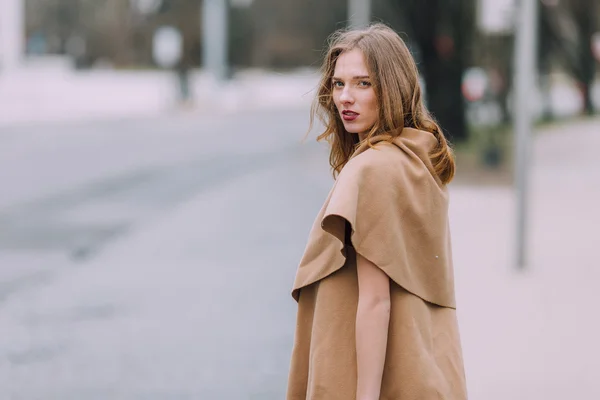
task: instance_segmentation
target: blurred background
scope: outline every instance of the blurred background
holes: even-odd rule
[[[297,307],[289,293],[311,224],[333,182],[327,165],[327,146],[314,142],[319,126],[308,133],[309,111],[328,34],[341,27],[381,21],[400,32],[418,62],[428,105],[453,143],[457,154],[458,176],[450,185],[452,234],[459,314],[470,399],[600,399],[600,322],[595,306],[600,300],[599,230],[600,222],[600,117],[600,0],[0,0],[0,399],[284,399]],[[535,34],[532,50],[523,52],[534,65],[528,89],[517,102],[514,84],[520,68],[516,37],[525,27]],[[514,122],[526,104],[532,112],[518,141]],[[535,11],[520,19],[527,1],[535,3]],[[525,253],[525,263],[514,262],[519,248]]]

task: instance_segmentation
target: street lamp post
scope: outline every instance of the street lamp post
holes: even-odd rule
[[[515,96],[514,121],[515,137],[515,180],[516,202],[516,260],[517,268],[524,269],[527,263],[527,216],[529,165],[530,156],[533,114],[532,105],[532,95],[535,91],[536,64],[535,66],[536,44],[537,18],[537,0],[520,0],[516,14],[515,73],[514,88],[513,92]]]
[[[214,80],[218,83],[227,79],[228,24],[228,0],[204,0],[202,3],[202,32],[203,54],[203,65]]]
[[[366,27],[370,23],[371,17],[371,0],[348,0],[348,11],[349,23],[351,28],[359,28]]]

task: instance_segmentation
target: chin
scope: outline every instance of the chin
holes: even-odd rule
[[[344,127],[345,129],[348,133],[357,134],[364,131],[365,130],[359,127],[353,126],[347,126],[345,125]]]

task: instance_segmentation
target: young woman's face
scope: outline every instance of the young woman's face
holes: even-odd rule
[[[358,48],[350,51],[341,53],[337,60],[332,78],[333,92],[333,99],[347,132],[354,133],[358,133],[362,138],[374,125],[378,118],[378,106],[375,92],[372,85],[362,52]]]

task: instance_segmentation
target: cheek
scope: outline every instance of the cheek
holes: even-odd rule
[[[334,105],[337,108],[339,108],[339,96],[334,92],[331,97]]]
[[[375,94],[373,93],[369,96],[368,101],[370,113],[374,118],[376,118],[378,114],[377,99]]]

